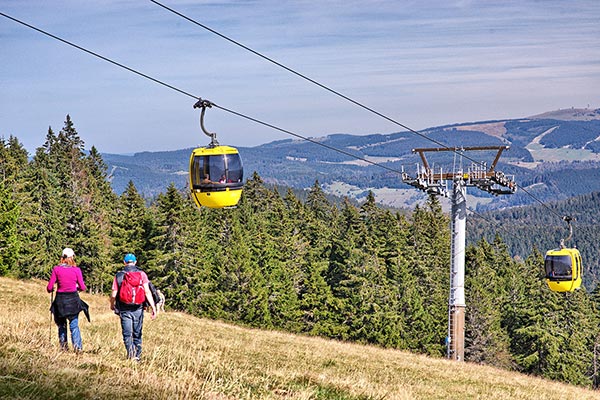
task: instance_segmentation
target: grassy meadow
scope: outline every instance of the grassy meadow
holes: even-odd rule
[[[0,398],[5,399],[324,399],[346,400],[387,399],[600,399],[600,393],[489,367],[426,357],[405,352],[270,331],[255,330],[199,318],[176,312],[163,313],[153,322],[149,317],[145,320],[143,361],[139,364],[126,360],[120,333],[119,318],[109,310],[107,296],[83,294],[83,298],[90,306],[92,323],[80,315],[84,352],[78,355],[59,351],[57,331],[49,312],[50,297],[42,281],[21,281],[0,277]]]

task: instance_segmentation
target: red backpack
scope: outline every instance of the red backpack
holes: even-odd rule
[[[142,281],[142,271],[131,271],[129,272],[125,272],[119,289],[119,298],[120,302],[130,305],[140,305],[144,303],[146,299],[144,287]]]

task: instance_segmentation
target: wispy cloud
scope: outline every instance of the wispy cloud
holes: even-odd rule
[[[311,1],[164,1],[166,5],[416,129],[442,124],[483,119],[516,118],[558,108],[600,106],[600,3],[594,0],[554,1],[327,1],[317,4]],[[399,131],[397,127],[342,100],[147,1],[107,0],[98,2],[60,1],[11,1],[3,1],[2,11],[197,95],[249,115],[311,137],[338,131],[359,134]],[[68,47],[0,17],[0,135],[16,134],[30,150],[42,144],[48,124],[59,130],[68,112],[88,145],[96,145],[101,151],[122,152],[190,147],[203,142],[192,100]],[[249,146],[286,137],[281,133],[213,109],[206,121],[227,143]]]

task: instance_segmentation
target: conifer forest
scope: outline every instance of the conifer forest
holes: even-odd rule
[[[166,296],[168,309],[263,329],[271,329],[406,350],[436,357],[445,357],[448,320],[450,237],[449,219],[434,196],[408,214],[378,207],[372,194],[360,207],[348,201],[336,205],[330,201],[316,181],[305,200],[300,200],[291,189],[284,194],[266,185],[258,174],[249,170],[242,200],[236,209],[197,209],[186,192],[181,192],[173,185],[153,199],[144,199],[131,181],[123,193],[114,193],[102,157],[94,147],[87,150],[69,115],[58,134],[49,128],[43,144],[30,156],[16,137],[0,139],[0,276],[47,279],[53,266],[58,263],[62,248],[72,246],[90,292],[109,294],[113,276],[122,266],[123,255],[129,251],[138,255],[138,264]],[[543,249],[530,248],[526,256],[516,258],[502,238],[477,231],[481,238],[467,247],[465,288],[467,297],[465,355],[467,362],[481,363],[587,387],[598,387],[599,289],[560,293],[550,292],[543,278]]]

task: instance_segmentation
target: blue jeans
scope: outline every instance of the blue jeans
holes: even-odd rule
[[[144,312],[143,306],[134,311],[122,310],[119,313],[121,321],[123,340],[126,350],[128,358],[137,359],[141,358],[142,348],[142,332]]]
[[[65,317],[61,317],[55,318],[55,321],[58,326],[58,334],[60,345],[62,349],[68,349],[67,328],[67,318],[69,321],[69,327],[71,334],[71,338],[74,350],[77,351],[82,351],[82,341],[80,331],[78,325],[78,314],[73,316]]]

